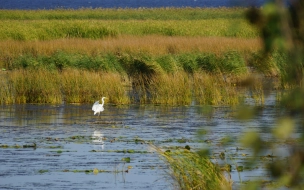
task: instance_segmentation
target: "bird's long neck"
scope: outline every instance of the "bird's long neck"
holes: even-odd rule
[[[104,103],[104,98],[102,98],[102,104],[101,104],[103,107]]]

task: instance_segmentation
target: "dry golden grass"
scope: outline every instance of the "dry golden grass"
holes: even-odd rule
[[[151,35],[153,36],[123,36],[115,38],[111,38],[95,40],[87,39],[61,39],[45,41],[16,41],[10,40],[0,41],[0,52],[1,59],[9,58],[18,56],[28,53],[35,55],[50,55],[59,50],[73,53],[78,52],[85,53],[91,55],[102,53],[111,52],[109,53],[124,52],[132,53],[145,52],[150,53],[154,55],[158,55],[170,53],[201,52],[206,52],[218,54],[228,51],[234,50],[242,52],[251,52],[261,50],[262,44],[258,38],[254,39],[233,38],[221,37],[168,37]]]

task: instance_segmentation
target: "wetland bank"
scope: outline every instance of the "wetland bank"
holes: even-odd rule
[[[156,189],[171,188],[189,189],[194,187],[198,189],[246,187],[248,182],[255,181],[263,187],[282,186],[289,187],[292,182],[278,166],[292,156],[286,151],[301,140],[301,118],[294,123],[288,114],[299,113],[302,103],[290,104],[301,95],[301,84],[288,81],[292,76],[289,72],[294,71],[286,64],[294,57],[285,49],[276,48],[265,54],[265,41],[260,35],[259,30],[247,22],[256,9],[238,8],[160,8],[155,9],[134,9],[24,10],[0,10],[0,68],[1,136],[0,149],[5,157],[0,159],[6,164],[0,172],[7,182],[1,182],[1,188],[39,187],[78,188]],[[91,105],[103,96],[108,97],[104,111],[100,117],[92,116]],[[286,177],[283,183],[276,181],[271,171],[281,171],[276,174]],[[264,14],[273,13],[266,8]],[[295,89],[297,93],[288,96]]]

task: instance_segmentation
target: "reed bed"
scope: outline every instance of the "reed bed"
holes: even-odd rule
[[[196,101],[201,104],[226,105],[238,104],[238,97],[236,91],[235,83],[226,79],[248,73],[248,66],[271,75],[278,75],[280,66],[276,65],[277,59],[284,65],[284,58],[270,54],[269,63],[260,64],[262,44],[259,38],[259,34],[244,18],[245,9],[237,8],[202,9],[198,8],[186,8],[178,9],[172,8],[146,9],[90,9],[68,10],[0,10],[0,68],[6,71],[8,77],[2,82],[4,87],[0,91],[1,103],[59,103],[63,101],[71,103],[93,102],[101,96],[109,96],[109,102],[116,104],[124,104],[133,102],[160,104],[190,104],[194,96]],[[44,88],[50,89],[45,93]]]
[[[175,36],[198,36],[205,37],[209,36],[218,37],[230,37],[251,38],[255,38],[259,36],[258,32],[243,19],[237,19],[233,20],[229,19],[210,19],[206,20],[193,20],[189,21],[185,20],[169,20],[164,21],[160,20],[91,20],[13,20],[0,20],[1,29],[0,32],[0,40],[17,40],[21,41],[36,40],[51,40],[65,38],[77,38],[100,39],[107,37],[116,37],[122,35],[130,35],[139,36],[152,35]]]
[[[198,104],[219,105],[234,105],[238,103],[240,96],[233,82],[225,81],[217,75],[209,75],[203,72],[196,72],[192,75],[182,70],[171,73],[159,72],[153,74],[148,77],[148,75],[131,75],[127,76],[117,72],[91,71],[77,69],[49,70],[41,69],[25,69],[6,72],[0,76],[4,79],[1,81],[2,87],[0,93],[1,104],[20,103],[45,103],[58,104],[63,102],[70,103],[91,103],[99,99],[100,97],[105,96],[109,98],[109,103],[117,104],[140,103],[165,104],[168,105],[190,105],[194,99]]]
[[[0,20],[66,20],[75,19],[79,20],[86,19],[113,20],[192,20],[205,19],[228,18],[244,18],[244,12],[248,9],[244,8],[224,8],[226,7],[218,8],[176,8],[170,7],[172,8],[143,8],[133,9],[129,8],[107,9],[100,8],[94,9],[65,9],[43,10],[0,10]]]
[[[228,38],[224,37],[168,37],[151,35],[153,36],[145,36],[141,37],[135,36],[125,36],[117,38],[109,38],[101,40],[79,39],[61,39],[45,41],[22,41],[8,40],[0,41],[0,66],[10,65],[13,60],[23,55],[44,56],[51,56],[55,54],[59,51],[71,54],[79,53],[92,56],[109,53],[114,54],[120,53],[137,54],[140,52],[152,55],[178,54],[185,53],[200,53],[198,52],[210,53],[218,55],[228,51],[236,51],[245,54],[248,52],[254,53],[262,49],[262,45],[259,39]]]
[[[248,71],[246,57],[250,55],[250,53],[243,53],[235,51],[230,51],[219,54],[209,53],[188,53],[174,54],[154,55],[147,53],[108,53],[93,55],[88,55],[80,53],[69,53],[61,51],[58,51],[51,55],[44,55],[26,54],[17,56],[16,58],[4,56],[4,68],[8,69],[31,68],[36,68],[38,67],[47,68],[51,70],[55,69],[74,68],[97,71],[99,70],[111,72],[127,73],[131,75],[138,74],[147,74],[150,72],[173,72],[179,70],[183,70],[189,73],[193,73],[194,71],[203,70],[213,73],[220,72],[233,74],[243,73]]]
[[[234,51],[229,51],[218,55],[211,53],[195,53],[152,55],[148,53],[139,53],[135,54],[121,53],[89,55],[78,53],[73,54],[59,51],[50,56],[30,54],[22,55],[14,59],[10,57],[9,68],[14,69],[5,72],[10,80],[5,80],[1,82],[5,85],[1,90],[1,103],[59,103],[63,101],[70,103],[79,103],[92,102],[102,96],[111,96],[110,102],[116,104],[137,103],[135,102],[144,103],[179,105],[189,105],[193,99],[199,104],[218,105],[233,105],[238,104],[243,97],[240,95],[238,85],[240,85],[239,76],[248,75],[248,69],[246,59],[240,52]],[[254,94],[253,98],[262,104],[264,94],[260,84],[252,88]],[[44,88],[51,91],[44,92]]]
[[[33,40],[48,40],[66,38],[85,38],[96,39],[108,37],[115,37],[123,35],[143,36],[148,35],[179,36],[205,36],[254,38],[259,36],[258,31],[248,23],[244,17],[246,9],[236,8],[201,9],[199,8],[162,8],[158,9],[89,9],[67,10],[60,9],[56,10],[0,10],[0,23],[1,27],[0,36],[0,40],[7,40],[9,39],[22,41]]]
[[[0,104],[21,103],[44,103],[59,104],[63,102],[72,103],[84,103],[93,102],[99,99],[103,96],[107,96],[112,104],[126,104],[131,101],[127,95],[127,89],[126,87],[129,83],[126,77],[122,79],[122,75],[115,73],[106,73],[94,72],[72,69],[67,69],[61,72],[55,70],[51,71],[43,69],[28,69],[24,70],[16,70],[5,73],[7,76],[1,81],[2,85],[0,92]]]
[[[72,69],[74,70],[66,70],[62,72],[62,83],[63,93],[65,96],[65,101],[68,103],[78,103],[93,102],[99,99],[103,96],[108,97],[110,102],[116,104],[125,104],[129,103],[125,86],[126,85],[125,79],[121,79],[122,76],[118,74],[112,73],[88,72],[89,71],[78,70]]]
[[[0,92],[0,104],[11,104],[15,103],[15,100],[13,92],[13,87],[12,83],[10,83],[8,79],[9,75],[8,72],[0,72],[0,87],[1,85]]]
[[[164,74],[154,78],[152,80],[149,87],[149,93],[151,97],[151,103],[156,104],[178,105],[190,105],[192,100],[192,95],[191,82],[189,76],[184,72],[176,72],[172,74]]]
[[[193,76],[193,90],[195,98],[196,103],[206,105],[235,105],[239,104],[244,95],[243,93],[239,93],[240,89],[237,88],[236,83],[230,82],[228,82],[228,81],[223,74],[208,74],[204,72],[196,72]]]
[[[19,70],[13,71],[9,74],[7,83],[7,87],[4,87],[5,90],[9,90],[5,94],[12,94],[13,98],[13,103],[53,103],[51,104],[61,103],[62,99],[62,94],[60,88],[60,81],[58,77],[58,72],[52,72],[41,69],[37,72],[34,70],[28,69],[30,70]],[[2,97],[3,100],[7,97]]]

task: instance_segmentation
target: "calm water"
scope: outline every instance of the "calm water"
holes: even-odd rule
[[[88,8],[127,8],[152,7],[219,7],[246,6],[250,6],[252,5],[257,6],[261,6],[265,0],[256,0],[258,1],[250,0],[165,0],[167,1],[159,0],[106,0],[46,0],[0,0],[0,9],[45,9],[68,8],[76,9],[85,7]]]
[[[248,129],[259,131],[265,140],[271,141],[271,131],[279,112],[275,105],[275,95],[268,97],[265,107],[260,112],[256,118],[246,123],[238,121],[231,117],[235,111],[229,107],[213,107],[208,114],[204,114],[205,107],[197,106],[184,106],[174,107],[129,105],[121,107],[105,105],[105,110],[100,117],[94,116],[90,105],[34,105],[30,104],[22,105],[0,106],[0,146],[8,145],[10,147],[0,148],[0,189],[90,189],[94,188],[103,189],[174,189],[165,164],[148,144],[150,142],[165,149],[172,147],[183,147],[189,144],[193,151],[204,147],[211,148],[215,161],[222,163],[230,163],[232,167],[231,177],[234,182],[234,186],[238,186],[241,182],[263,176],[268,177],[262,166],[254,170],[236,171],[236,164],[244,166],[244,154],[251,154],[249,150],[244,149],[238,150],[239,144],[235,141],[227,147],[221,147],[220,142],[228,135],[233,139],[239,139],[240,133]],[[280,144],[280,149],[273,153],[279,156],[285,156],[288,145]],[[93,169],[106,170],[97,174],[84,171]],[[219,152],[226,152],[226,160],[219,160]],[[198,137],[197,132],[202,129],[208,132],[202,137]],[[32,145],[36,142],[36,148],[22,146],[26,145]],[[129,157],[131,162],[123,160]],[[271,161],[266,159],[262,164]],[[280,151],[285,152],[280,155]],[[265,155],[270,153],[265,151]],[[129,150],[134,152],[125,152]],[[296,135],[301,132],[297,131]]]

